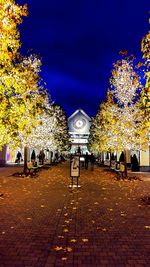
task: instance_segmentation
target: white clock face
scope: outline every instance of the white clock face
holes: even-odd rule
[[[79,119],[76,119],[73,123],[74,128],[79,129],[77,130],[84,128],[86,124],[86,120],[83,118]]]
[[[83,126],[83,121],[81,120],[77,120],[76,123],[76,127],[80,128],[81,127]]]

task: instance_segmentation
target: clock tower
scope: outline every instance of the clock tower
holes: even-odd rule
[[[74,153],[80,150],[83,154],[87,152],[88,152],[87,145],[88,143],[89,131],[91,124],[91,119],[82,109],[78,109],[68,118],[68,122],[69,132],[71,144],[71,153]]]

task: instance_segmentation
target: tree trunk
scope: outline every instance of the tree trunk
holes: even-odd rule
[[[127,177],[127,163],[126,150],[124,150],[124,158],[125,172],[125,177]]]
[[[51,151],[49,151],[49,163],[51,166]]]
[[[110,169],[112,164],[111,155],[112,157],[112,155],[110,151]]]
[[[104,165],[104,152],[102,152],[102,165]]]
[[[0,151],[0,167],[5,167],[6,165],[6,152],[7,148],[5,144],[2,149],[2,151]]]
[[[100,152],[99,155],[99,167],[102,161],[102,152]]]
[[[28,152],[28,148],[26,145],[24,148],[24,173],[26,176],[27,172],[27,160]]]

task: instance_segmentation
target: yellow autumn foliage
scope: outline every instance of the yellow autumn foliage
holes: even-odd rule
[[[4,144],[10,143],[10,145],[21,145],[21,141],[18,136],[21,132],[24,136],[28,136],[33,128],[39,123],[38,118],[38,114],[43,112],[42,107],[46,95],[40,93],[41,89],[39,85],[39,75],[41,63],[37,57],[32,55],[28,57],[22,57],[19,52],[20,44],[20,34],[17,27],[22,21],[22,16],[27,16],[27,5],[21,6],[16,4],[14,0],[0,0],[0,66],[1,64],[0,73],[0,135],[1,133],[0,142],[0,150]]]

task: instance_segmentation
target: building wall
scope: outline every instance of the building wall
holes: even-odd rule
[[[90,118],[84,111],[79,109],[79,110],[76,111],[69,117],[68,122],[69,131],[71,144],[71,153],[75,153],[78,149],[80,146],[81,152],[83,152],[84,153],[88,151],[87,147],[89,134],[89,130],[91,125]]]
[[[140,151],[140,171],[150,171],[150,147],[149,147],[144,151]]]

